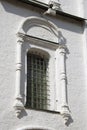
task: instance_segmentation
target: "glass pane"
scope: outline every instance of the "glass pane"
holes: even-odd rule
[[[49,90],[48,92],[49,88],[48,81],[48,59],[46,57],[31,53],[28,53],[27,56],[27,107],[31,108],[40,109],[47,109],[47,107],[49,104],[49,92],[48,94]]]

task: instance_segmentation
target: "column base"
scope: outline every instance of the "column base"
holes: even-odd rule
[[[18,117],[19,117],[22,111],[23,109],[24,111],[24,106],[22,102],[22,99],[20,98],[16,98],[15,102],[13,106],[15,110],[17,118]]]
[[[69,121],[71,118],[71,117],[68,105],[63,105],[61,108],[61,114],[64,120],[64,124],[67,125],[68,125]]]

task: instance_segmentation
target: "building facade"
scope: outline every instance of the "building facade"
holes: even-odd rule
[[[0,0],[0,17],[1,15],[0,24],[0,80],[0,109],[1,113],[0,118],[0,130],[39,130],[87,130],[87,80],[87,26],[87,12],[86,8],[87,4],[87,0],[79,0],[75,1],[69,0],[43,0],[45,1],[37,0],[15,0],[17,1],[9,0]]]

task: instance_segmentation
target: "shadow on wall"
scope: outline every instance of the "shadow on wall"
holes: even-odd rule
[[[29,15],[29,10],[30,12],[29,8],[31,8],[31,11],[35,9],[34,8],[32,9],[33,8],[29,6],[29,4],[22,3],[20,0],[14,0],[16,1],[12,0],[1,0],[1,3],[5,10],[6,11],[10,13],[18,15],[24,17],[28,17]],[[25,6],[27,8],[24,8]],[[22,6],[23,8],[21,8]],[[24,11],[25,10],[27,11]]]
[[[1,0],[1,3],[5,10],[6,11],[10,13],[18,15],[26,18],[27,17],[35,15],[36,12],[38,12],[40,16],[45,18],[44,14],[43,16],[44,11],[43,10],[41,11],[40,12],[39,8],[33,8],[33,6],[31,6],[28,4],[22,3],[21,1],[17,0],[13,1],[15,0]],[[83,23],[82,23],[78,21],[73,20],[75,19],[71,19],[64,17],[60,16],[56,17],[58,16],[55,17],[61,20],[60,21],[58,24],[59,27],[65,29],[72,31],[70,32],[75,32],[81,34],[82,34],[84,30],[83,30],[82,26],[83,28]],[[62,11],[61,7],[60,10],[61,11]],[[29,10],[30,8],[31,10],[31,11]],[[35,9],[35,12],[32,11],[34,11]],[[24,8],[21,8],[22,7]]]

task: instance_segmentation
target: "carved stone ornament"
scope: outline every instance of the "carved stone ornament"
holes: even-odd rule
[[[61,5],[59,1],[60,0],[50,0],[49,3],[49,5],[52,5],[52,9],[55,10],[59,10],[60,9],[60,5]]]
[[[55,16],[56,15],[56,11],[59,10],[60,10],[60,5],[61,5],[59,1],[60,0],[50,0],[48,4],[49,6],[48,10],[44,12],[44,15],[46,15],[46,14]]]
[[[22,98],[20,97],[16,99],[13,107],[14,107],[16,114],[17,117],[19,117],[21,112],[22,112],[23,109],[24,111],[24,106],[22,100]]]
[[[61,110],[61,114],[64,120],[64,124],[67,125],[68,125],[69,120],[71,117],[69,110],[69,108],[67,104],[65,105],[63,105]]]

